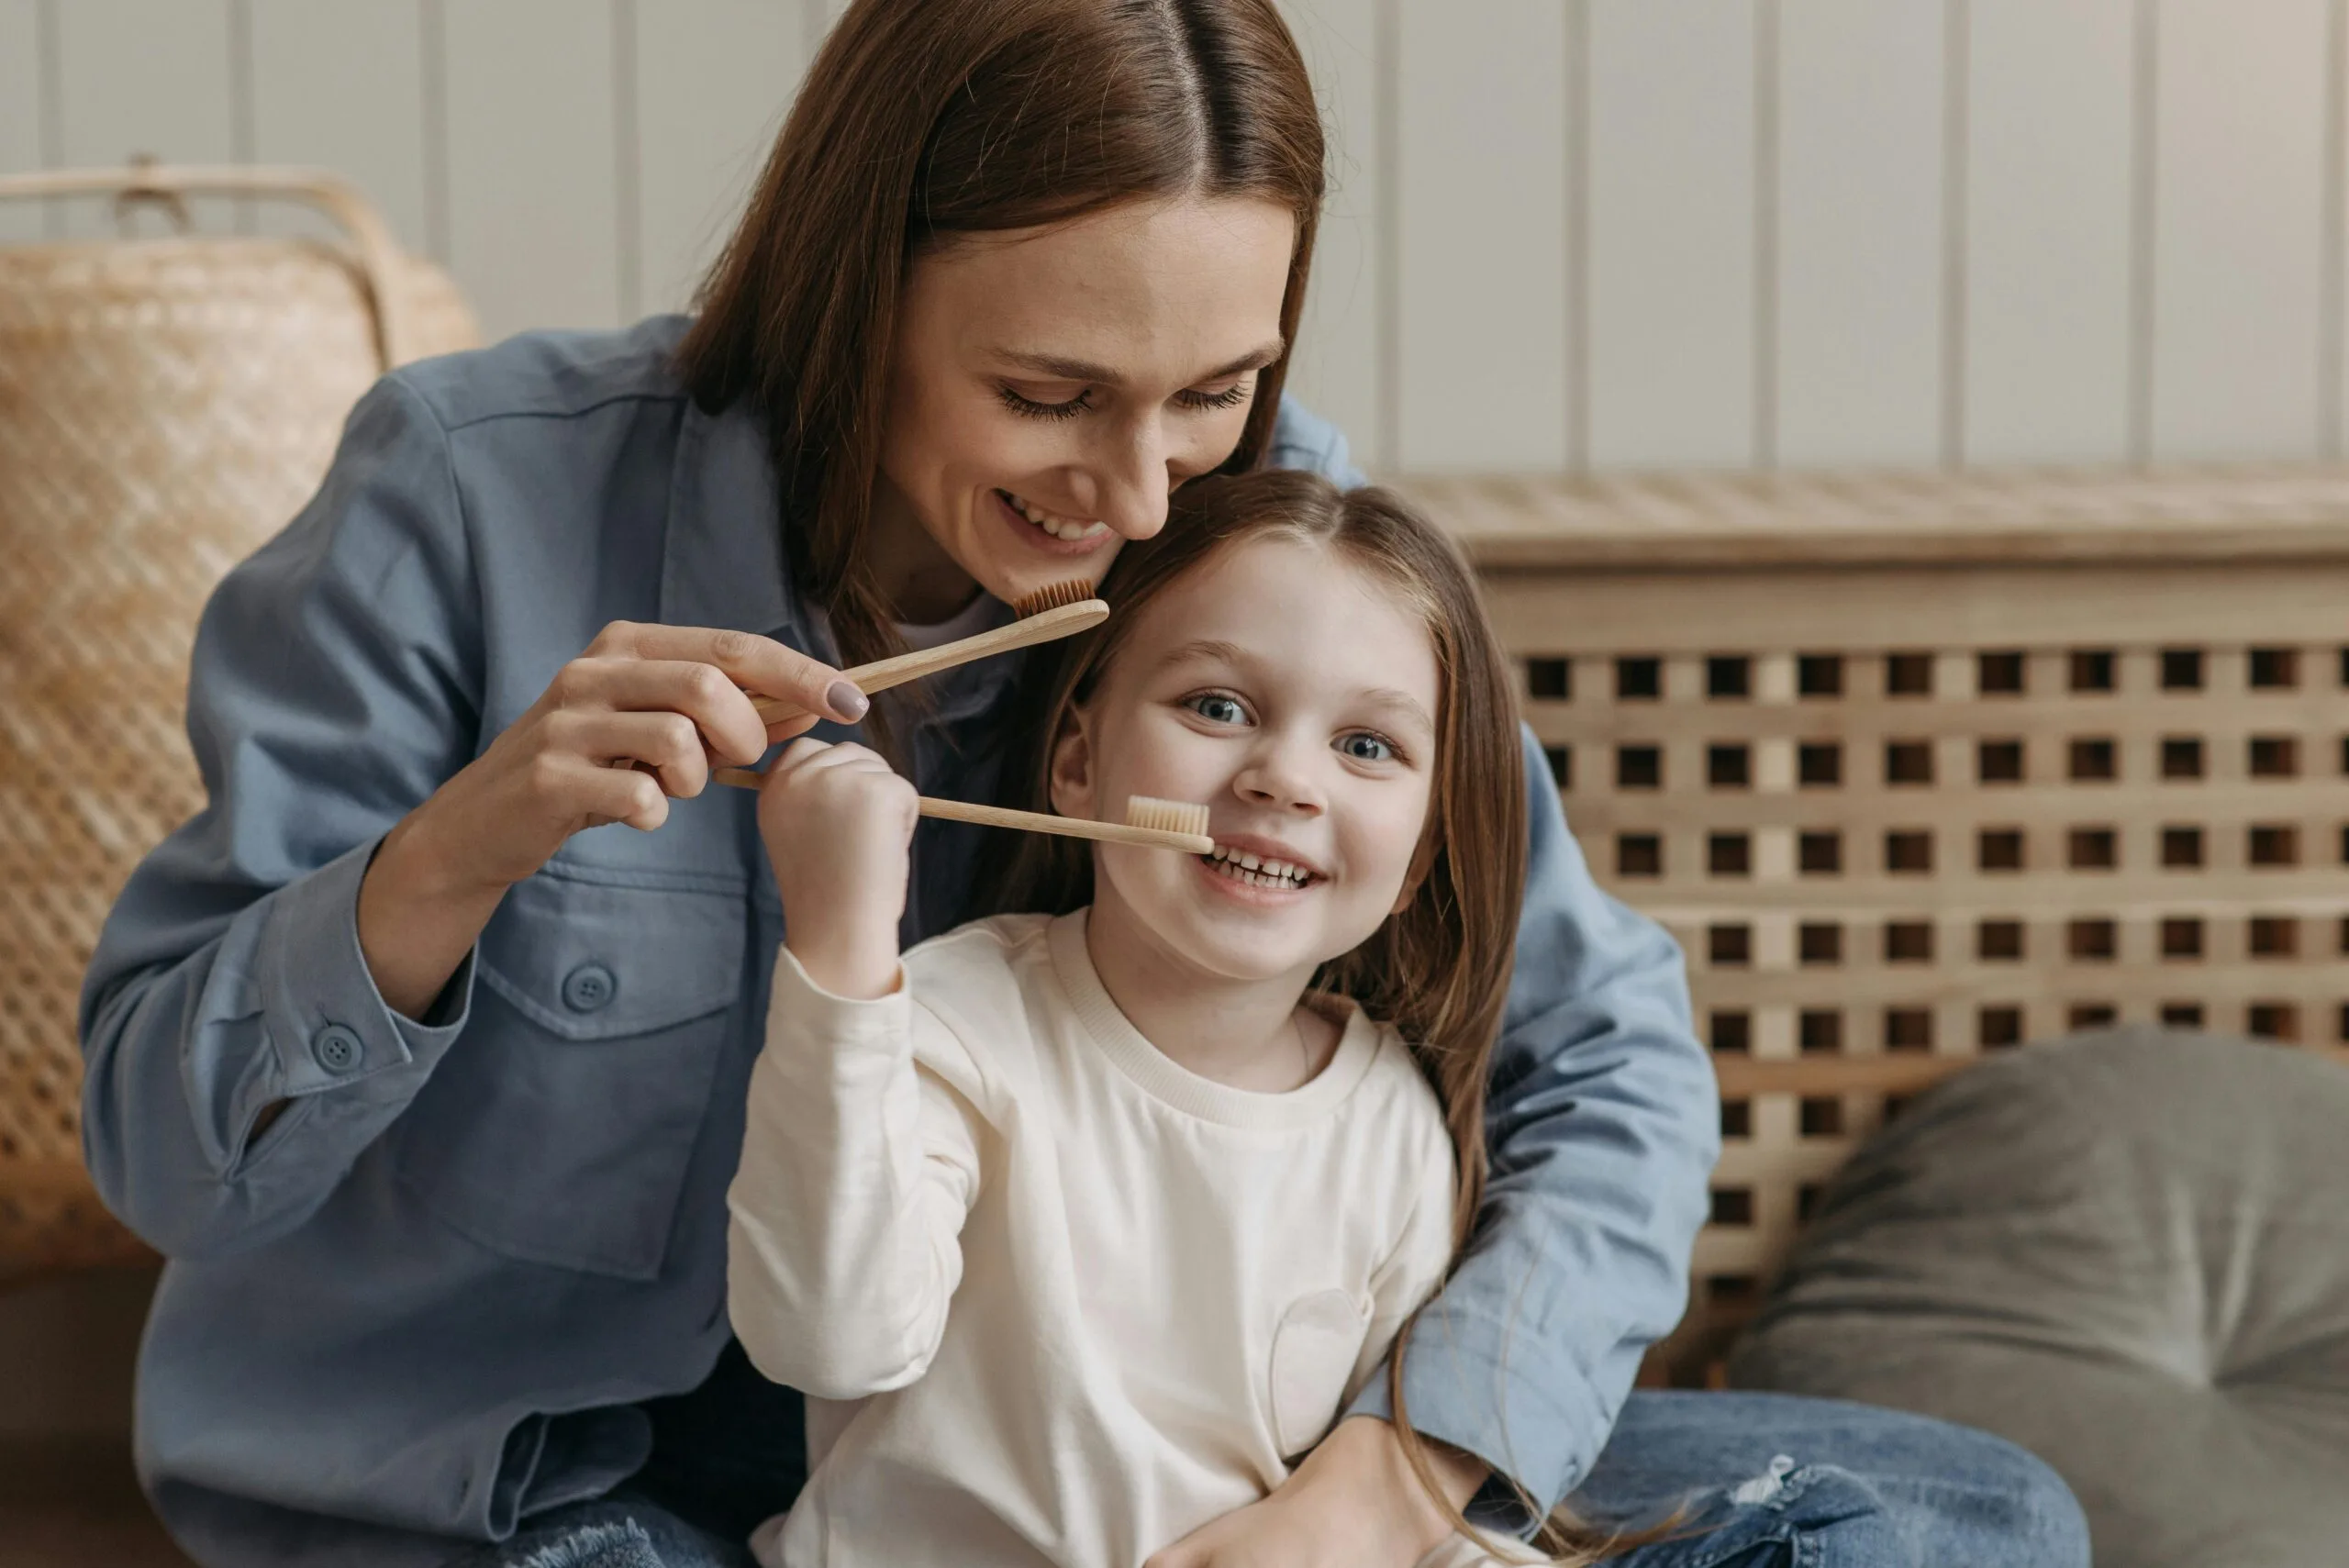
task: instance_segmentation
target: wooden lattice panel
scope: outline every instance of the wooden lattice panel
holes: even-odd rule
[[[1722,1080],[1724,1147],[1689,1319],[1671,1348],[1675,1377],[1698,1380],[1760,1294],[1820,1186],[1900,1099],[1985,1053],[2108,1022],[2162,1020],[2336,1051],[2349,1042],[2349,473],[2311,471],[2095,480],[2090,477],[1412,484],[1475,554],[1578,838],[1602,884],[1667,924],[1687,949],[1697,1008]]]

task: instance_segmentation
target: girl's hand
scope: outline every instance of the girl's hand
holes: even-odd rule
[[[1370,1416],[1343,1419],[1273,1495],[1208,1523],[1148,1560],[1143,1568],[1409,1568],[1449,1537],[1452,1528],[1413,1476],[1389,1422]],[[1431,1447],[1430,1461],[1455,1503],[1464,1504],[1481,1484],[1485,1471],[1481,1462]]]
[[[584,828],[619,821],[648,831],[666,820],[669,798],[696,796],[707,784],[709,758],[751,763],[774,740],[799,734],[824,714],[852,721],[863,713],[863,696],[832,670],[771,639],[738,631],[615,622],[559,672],[535,704],[386,836],[362,883],[358,919],[362,950],[385,1002],[409,1018],[420,1017],[457,969],[507,886],[536,873],[570,836]],[[809,713],[769,728],[740,687],[789,699]]]
[[[895,990],[899,969],[898,925],[904,912],[910,870],[910,841],[918,815],[915,787],[866,747],[802,739],[790,747],[773,768],[761,793],[757,816],[785,908],[786,946],[820,988],[842,997],[870,1000]]]

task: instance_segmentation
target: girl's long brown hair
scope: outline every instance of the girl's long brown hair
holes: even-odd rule
[[[1510,978],[1528,850],[1525,771],[1508,671],[1467,562],[1442,529],[1392,492],[1370,486],[1343,493],[1323,477],[1303,472],[1270,471],[1199,479],[1175,492],[1166,527],[1152,539],[1125,545],[1099,590],[1116,611],[1099,628],[1030,655],[1008,734],[1026,738],[1027,752],[1006,759],[1005,802],[1050,812],[1050,753],[1076,710],[1091,698],[1139,615],[1160,594],[1225,550],[1262,539],[1289,539],[1318,545],[1388,585],[1427,627],[1442,677],[1433,784],[1410,900],[1360,947],[1322,965],[1313,988],[1349,998],[1403,1034],[1439,1096],[1457,1156],[1454,1251],[1464,1245],[1480,1207],[1486,1169],[1485,1122],[1487,1081]],[[1068,912],[1093,900],[1093,859],[1085,842],[1052,835],[1004,835],[989,876],[997,911]],[[1389,1388],[1396,1433],[1415,1475],[1457,1529],[1475,1537],[1475,1527],[1446,1499],[1407,1411],[1401,1373],[1412,1326],[1407,1323],[1393,1350]],[[1567,1561],[1590,1561],[1602,1540],[1562,1508],[1550,1516],[1539,1544]]]
[[[1190,195],[1269,198],[1294,213],[1297,231],[1280,317],[1284,341],[1295,342],[1324,185],[1322,132],[1307,70],[1271,0],[855,0],[828,36],[785,123],[743,217],[698,293],[696,318],[678,351],[681,373],[696,403],[708,411],[745,403],[766,419],[781,493],[785,554],[800,591],[825,609],[844,665],[886,655],[897,643],[865,549],[900,292],[909,257],[952,237],[1062,223],[1133,200]],[[1264,368],[1229,471],[1257,467],[1268,446],[1287,361]]]

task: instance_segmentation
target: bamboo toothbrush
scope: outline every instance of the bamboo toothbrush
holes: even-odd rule
[[[1114,823],[1011,809],[926,796],[918,797],[920,816],[1203,855],[1214,852],[1216,841],[1208,834],[1208,806],[1137,795],[1128,798],[1125,822]],[[710,773],[713,783],[754,790],[763,786],[764,773],[746,768],[720,768]]]
[[[1015,621],[964,639],[844,670],[841,676],[870,695],[926,675],[982,658],[1070,636],[1098,625],[1109,613],[1108,606],[1096,595],[1093,584],[1078,578],[1049,584],[1012,602]],[[763,721],[771,724],[804,714],[805,710],[785,697],[756,696],[753,703]]]

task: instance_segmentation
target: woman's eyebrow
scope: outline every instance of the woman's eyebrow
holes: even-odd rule
[[[1122,376],[1109,367],[1096,362],[1030,351],[1004,349],[992,351],[994,359],[1057,380],[1084,382],[1113,386],[1124,384]],[[1260,369],[1279,360],[1286,352],[1285,341],[1275,338],[1232,361],[1195,378],[1200,382],[1214,381]]]

